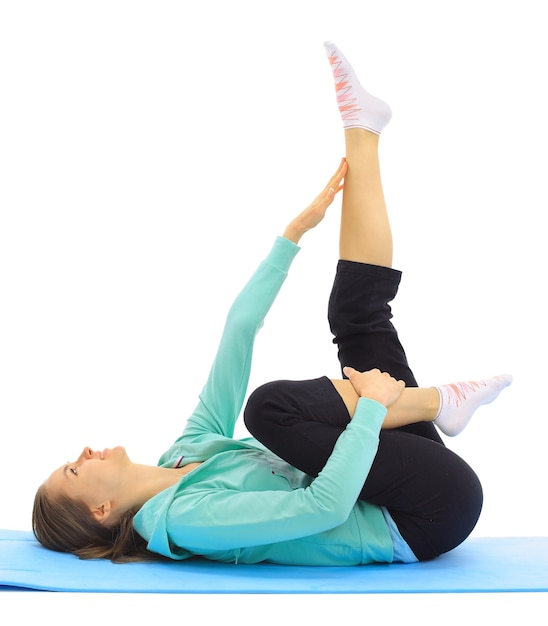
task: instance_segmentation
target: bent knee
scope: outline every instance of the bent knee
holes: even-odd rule
[[[268,423],[272,421],[275,415],[280,413],[280,409],[277,405],[276,399],[279,395],[280,391],[280,381],[274,381],[262,385],[252,392],[247,401],[243,414],[243,418],[245,426],[252,436],[258,438]]]

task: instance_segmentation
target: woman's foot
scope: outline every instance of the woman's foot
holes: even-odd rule
[[[350,64],[333,42],[325,42],[325,47],[332,69],[335,82],[337,101],[345,129],[354,128],[362,128],[378,135],[390,121],[392,114],[390,108],[386,103],[367,92],[361,85]]]
[[[440,403],[438,412],[434,422],[445,435],[454,436],[460,433],[466,426],[474,413],[479,407],[495,400],[501,391],[512,383],[512,375],[501,375],[490,379],[449,384],[436,387],[440,397]]]

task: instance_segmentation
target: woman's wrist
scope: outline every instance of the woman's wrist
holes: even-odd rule
[[[301,228],[293,221],[286,228],[283,234],[283,237],[291,241],[296,244],[298,244],[302,236],[306,231]]]

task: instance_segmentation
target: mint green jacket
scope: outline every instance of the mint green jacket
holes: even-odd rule
[[[357,499],[377,451],[379,432],[387,410],[380,403],[364,398],[360,399],[354,417],[340,437],[322,472],[314,479],[289,465],[252,438],[233,440],[234,427],[245,400],[255,337],[284,281],[299,246],[278,236],[271,251],[233,303],[228,315],[216,357],[196,408],[189,419],[182,435],[160,458],[159,466],[174,467],[198,461],[203,463],[183,477],[177,484],[161,492],[145,503],[134,518],[134,528],[147,541],[149,550],[176,559],[184,559],[196,555],[225,562],[256,563],[264,561],[281,564],[341,566],[393,561],[393,543],[381,508]]]

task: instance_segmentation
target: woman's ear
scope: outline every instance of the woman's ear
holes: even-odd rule
[[[91,510],[93,517],[100,523],[105,523],[107,519],[111,516],[112,510],[111,501],[106,501],[97,507]]]

